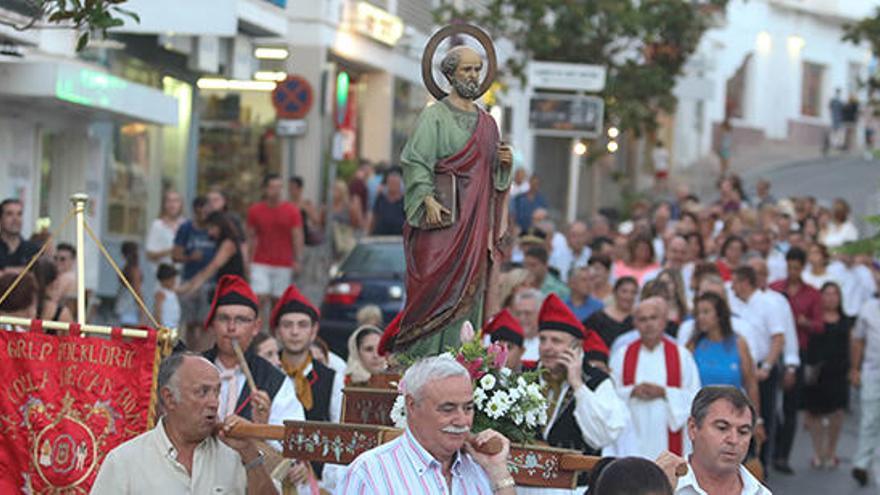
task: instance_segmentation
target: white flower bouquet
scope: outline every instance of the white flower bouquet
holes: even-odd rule
[[[474,385],[474,396],[475,410],[472,430],[476,433],[491,428],[504,435],[514,443],[532,443],[540,429],[547,423],[547,403],[540,386],[538,372],[517,373],[505,367],[507,352],[503,346],[496,343],[484,348],[478,336],[472,340],[463,344],[461,348],[448,352],[469,371]],[[404,395],[405,391],[401,390],[391,411],[391,418],[397,427],[405,427],[406,423]]]

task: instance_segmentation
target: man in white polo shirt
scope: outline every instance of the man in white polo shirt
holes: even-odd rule
[[[693,446],[693,453],[688,460],[689,472],[678,480],[675,495],[705,495],[712,494],[771,495],[770,491],[749,473],[742,464],[747,454],[757,420],[754,407],[744,393],[738,388],[727,386],[709,386],[700,390],[693,402],[687,428],[689,438]]]
[[[732,312],[747,320],[755,329],[754,347],[751,352],[758,369],[756,373],[758,378],[761,403],[761,413],[768,436],[772,438],[775,427],[776,396],[778,381],[778,371],[777,364],[783,352],[785,343],[785,324],[777,318],[776,304],[760,290],[755,270],[750,266],[740,266],[733,270],[731,287],[735,297],[729,298]],[[762,464],[766,466],[770,454],[768,447],[773,444],[766,440],[760,454]]]
[[[863,486],[867,485],[869,467],[873,460],[875,476],[880,480],[880,451],[877,447],[880,442],[880,300],[872,298],[863,305],[851,336],[850,382],[856,387],[860,387],[861,411],[857,451],[853,458],[853,477]]]

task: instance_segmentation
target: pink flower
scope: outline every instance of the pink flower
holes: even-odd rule
[[[485,372],[481,371],[484,361],[483,358],[478,358],[473,361],[468,362],[460,353],[455,359],[467,369],[469,374],[473,380],[477,380],[483,376]]]
[[[495,369],[500,369],[505,366],[508,354],[508,350],[505,346],[501,345],[496,342],[492,344],[487,348],[487,352],[494,357],[492,368]]]
[[[466,320],[462,325],[460,331],[460,341],[462,344],[472,342],[475,336],[475,332],[473,326],[470,322]]]

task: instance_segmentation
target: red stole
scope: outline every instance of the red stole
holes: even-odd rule
[[[682,383],[682,378],[680,358],[676,344],[664,337],[661,341],[664,347],[665,362],[667,374],[667,381],[666,385],[669,387],[680,388]],[[642,341],[639,339],[628,346],[625,354],[623,366],[623,386],[629,386],[634,385],[635,378],[639,355]],[[668,431],[668,450],[673,453],[680,456],[683,455],[683,428],[676,431]]]

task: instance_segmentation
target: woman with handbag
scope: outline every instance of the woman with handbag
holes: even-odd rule
[[[804,368],[803,406],[805,410],[805,424],[812,438],[814,454],[811,465],[816,469],[837,467],[839,463],[836,453],[837,444],[841,430],[845,410],[848,404],[849,387],[847,377],[849,366],[849,335],[855,320],[845,316],[842,310],[842,297],[840,288],[835,282],[826,282],[821,289],[824,332],[810,337],[807,347]]]

